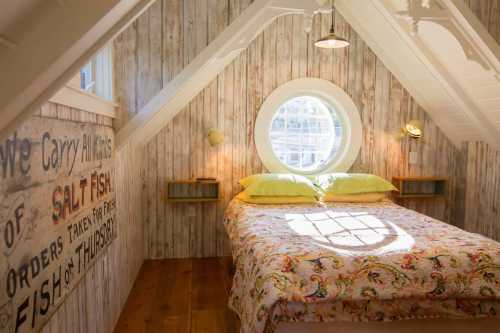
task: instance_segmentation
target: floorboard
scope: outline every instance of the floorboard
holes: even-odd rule
[[[116,333],[140,332],[150,333],[161,332],[196,333],[236,333],[239,329],[239,323],[237,317],[227,306],[231,280],[230,273],[230,258],[210,258],[196,259],[187,259],[150,260],[145,262],[131,292],[115,329]]]

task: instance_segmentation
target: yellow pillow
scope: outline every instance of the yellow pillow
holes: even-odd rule
[[[311,180],[301,175],[289,174],[257,174],[241,179],[239,183],[246,188],[245,192],[252,196],[280,197],[285,196],[303,196],[318,197],[322,194],[321,190],[314,185]]]
[[[338,194],[326,193],[321,199],[321,201],[326,202],[332,202],[355,203],[368,203],[379,202],[386,198],[386,194],[382,192],[376,192],[372,193],[350,194]]]
[[[324,174],[316,177],[315,183],[325,192],[333,194],[355,194],[362,193],[385,192],[395,191],[397,190],[394,185],[382,178],[372,174],[352,173],[330,173],[328,174]]]
[[[248,203],[259,204],[286,204],[309,203],[315,203],[317,202],[314,197],[298,196],[273,197],[259,196],[251,196],[247,193],[244,190],[235,197],[240,200]]]
[[[239,184],[243,186],[245,189],[261,177],[262,177],[267,174],[256,174],[245,177],[239,180]]]

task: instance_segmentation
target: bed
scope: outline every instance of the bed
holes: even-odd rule
[[[362,204],[326,203],[283,205],[253,205],[234,199],[227,208],[224,223],[231,243],[235,272],[229,305],[241,319],[241,333],[298,332],[395,332],[446,331],[454,327],[453,332],[468,332],[481,330],[485,332],[500,331],[500,244],[480,235],[468,233],[455,227],[397,205],[389,201]]]

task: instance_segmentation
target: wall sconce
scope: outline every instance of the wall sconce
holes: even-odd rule
[[[421,121],[417,120],[412,120],[406,124],[404,128],[405,133],[410,137],[413,138],[418,139],[422,137],[423,133],[423,127]]]
[[[213,128],[210,128],[208,131],[207,138],[209,142],[210,146],[214,147],[219,145],[223,143],[224,141],[224,136],[222,132],[217,129]]]
[[[411,137],[409,138],[420,139],[423,135],[423,126],[420,120],[412,120],[406,124],[403,128],[396,130],[393,136],[397,141],[401,140],[406,136]]]

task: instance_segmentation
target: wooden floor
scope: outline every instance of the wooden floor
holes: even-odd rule
[[[206,258],[202,259],[177,259],[146,261],[131,292],[115,329],[117,333],[131,332],[138,333],[142,332],[189,333],[235,333],[239,331],[239,323],[237,317],[227,306],[228,295],[231,282],[229,271],[230,262],[228,258]]]

